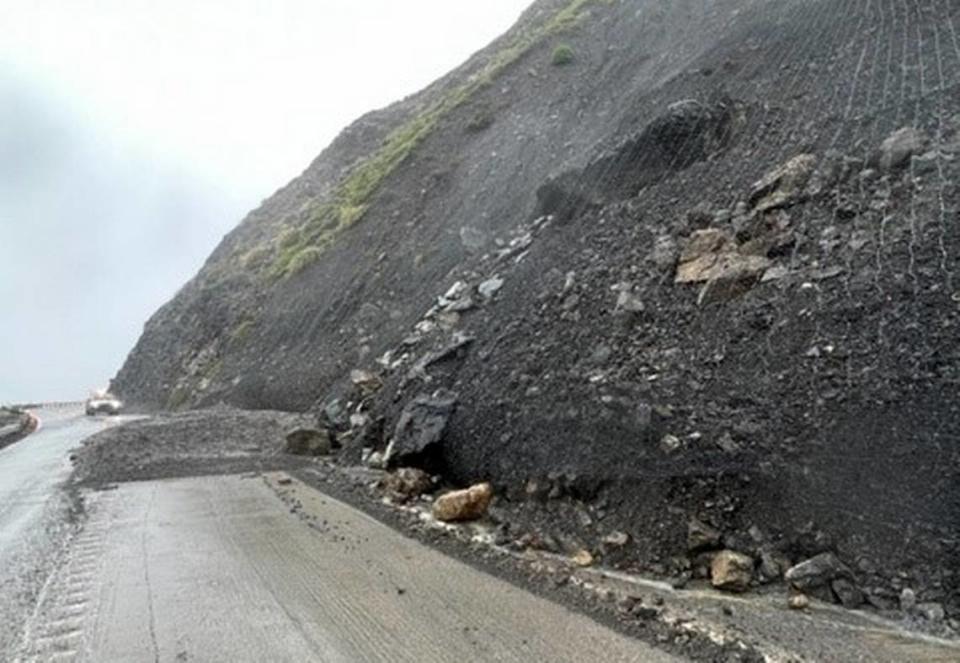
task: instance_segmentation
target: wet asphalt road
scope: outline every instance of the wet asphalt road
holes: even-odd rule
[[[3,655],[15,647],[35,599],[73,530],[70,522],[71,499],[60,487],[70,474],[69,452],[85,438],[116,422],[84,417],[80,408],[62,410],[41,411],[42,429],[21,441],[0,450],[0,660],[9,660]]]
[[[0,661],[408,661],[415,662],[522,661],[676,661],[673,657],[610,630],[589,619],[476,570],[400,534],[360,512],[302,484],[271,475],[205,477],[121,484],[112,490],[85,492],[83,517],[72,519],[73,501],[62,487],[70,472],[69,453],[85,437],[118,420],[92,420],[70,413],[45,417],[42,431],[0,452]],[[781,599],[750,600],[704,591],[665,592],[664,601],[711,631],[751,633],[783,653],[783,660],[840,661],[960,661],[956,644],[907,633],[895,624],[822,606],[805,613],[787,612]],[[591,576],[587,581],[614,589],[617,582]]]
[[[278,498],[276,491],[298,490],[298,486],[272,485],[261,477],[226,476],[133,483],[89,496],[88,520],[48,584],[36,615],[29,623],[22,660],[143,661],[326,661],[337,662],[594,661],[674,661],[671,657],[614,632],[590,620],[473,569],[405,537],[350,507],[303,486],[296,498],[315,519],[316,527],[309,527]]]

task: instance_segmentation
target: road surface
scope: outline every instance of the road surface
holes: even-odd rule
[[[393,662],[546,661],[675,661],[673,657],[610,630],[589,619],[476,570],[400,534],[360,512],[309,487],[276,474],[208,477],[120,484],[116,489],[84,493],[84,515],[75,519],[76,503],[62,486],[70,471],[69,452],[86,436],[114,422],[74,416],[45,417],[45,429],[0,453],[0,661],[387,661]],[[665,603],[715,633],[737,631],[774,647],[783,660],[960,661],[959,645],[913,634],[863,613],[847,613],[824,607],[802,613],[786,611],[782,602],[769,597],[749,600],[705,591],[664,592]],[[616,591],[618,582],[595,577],[583,579]]]
[[[3,654],[14,646],[31,605],[72,531],[71,519],[72,501],[60,488],[70,471],[69,452],[83,438],[111,425],[114,421],[85,418],[79,408],[42,412],[43,428],[21,441],[0,450],[0,660],[6,660]]]
[[[343,662],[586,661],[590,660],[659,662],[676,660],[561,607],[529,594],[404,537],[360,512],[310,489],[303,506],[317,518],[318,527],[309,527],[284,504],[264,478],[228,476],[124,484],[115,490],[99,493],[91,500],[87,524],[45,590],[41,605],[29,625],[20,658],[29,660],[154,661],[316,661]]]

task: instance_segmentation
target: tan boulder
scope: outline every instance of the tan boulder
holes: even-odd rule
[[[719,253],[708,253],[688,262],[683,263],[678,266],[675,279],[675,283],[690,283],[716,281],[725,281],[732,282],[750,279],[759,279],[772,263],[769,259],[763,256],[741,254],[735,251]]]
[[[405,501],[414,498],[431,491],[433,485],[430,475],[424,471],[417,468],[400,468],[382,479],[380,483],[383,488],[401,501]]]
[[[716,588],[729,591],[742,592],[748,589],[752,580],[754,563],[752,558],[743,554],[728,550],[723,550],[714,556],[711,565],[711,584]]]
[[[594,557],[590,551],[583,549],[581,549],[571,558],[574,564],[580,567],[590,567],[594,562]]]
[[[800,154],[769,172],[753,185],[750,200],[756,210],[760,212],[788,206],[797,202],[802,198],[805,187],[817,164],[817,157],[812,154]]]
[[[466,489],[449,492],[437,498],[433,505],[433,515],[437,520],[448,522],[475,520],[485,515],[493,496],[493,489],[490,483],[481,483]]]
[[[726,231],[715,228],[707,228],[693,233],[684,246],[679,258],[680,263],[690,262],[706,255],[736,250],[736,243],[733,237]]]
[[[790,595],[788,602],[789,607],[794,610],[802,610],[807,609],[810,605],[810,599],[804,594],[798,593]]]

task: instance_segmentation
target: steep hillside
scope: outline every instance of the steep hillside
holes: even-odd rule
[[[758,556],[775,551],[792,562],[824,550],[838,551],[874,605],[890,606],[907,585],[924,589],[920,599],[958,611],[960,540],[960,340],[960,287],[955,278],[960,241],[960,5],[950,0],[874,4],[851,0],[539,1],[513,30],[431,88],[352,125],[299,177],[253,212],[227,237],[194,280],[152,318],[113,386],[126,399],[152,408],[199,406],[223,401],[243,407],[322,411],[340,431],[351,459],[365,446],[385,448],[402,409],[421,393],[454,402],[442,443],[423,460],[455,482],[489,479],[511,500],[553,496],[600,505],[601,520],[560,522],[551,506],[531,515],[587,543],[616,527],[637,542],[621,563],[685,574],[688,526],[701,520],[724,534],[724,545]]]

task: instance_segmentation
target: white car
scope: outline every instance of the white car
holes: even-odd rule
[[[96,393],[86,400],[85,407],[86,416],[95,416],[100,414],[113,415],[119,414],[122,407],[122,402],[111,394],[107,393]]]

